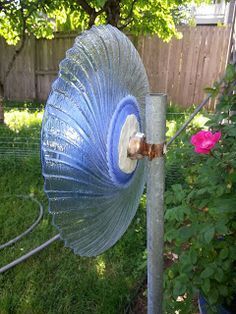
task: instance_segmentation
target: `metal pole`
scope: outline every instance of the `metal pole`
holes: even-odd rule
[[[164,235],[164,186],[165,182],[164,165],[164,157],[158,157],[149,162],[148,163],[147,192],[147,230],[148,272],[148,314],[162,314],[163,287],[163,257]],[[166,109],[167,97],[163,94],[150,94],[146,99],[146,131],[147,143],[161,144],[165,142],[166,126]]]

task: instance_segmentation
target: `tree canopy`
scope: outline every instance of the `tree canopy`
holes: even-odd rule
[[[27,35],[33,34],[37,38],[45,38],[52,39],[54,31],[67,30],[76,30],[81,31],[94,25],[108,23],[115,26],[124,31],[130,32],[134,34],[156,34],[165,41],[169,41],[173,37],[180,37],[180,33],[176,30],[176,25],[180,17],[184,14],[186,5],[192,1],[190,0],[92,0],[0,0],[0,36],[4,37],[8,44],[16,44]]]
[[[3,37],[9,45],[17,45],[15,50],[3,76],[0,80],[0,123],[4,122],[3,104],[5,84],[17,57],[22,51],[27,36],[32,35],[38,38],[43,38],[52,39],[55,31],[75,31],[80,32],[94,25],[103,24],[110,24],[117,27],[121,30],[135,35],[144,34],[157,34],[163,41],[168,41],[173,37],[181,38],[181,36],[176,27],[179,21],[186,18],[186,9],[193,0],[0,0],[0,37]],[[195,0],[195,2],[208,2],[211,0]]]

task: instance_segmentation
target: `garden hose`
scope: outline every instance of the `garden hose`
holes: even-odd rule
[[[39,208],[39,214],[37,218],[33,224],[26,230],[22,233],[16,237],[5,243],[0,245],[0,250],[13,244],[20,240],[21,238],[25,236],[33,230],[38,224],[42,218],[43,214],[43,207],[41,203],[38,200],[31,196],[21,195],[15,195],[16,197],[25,199],[29,199],[38,204]],[[1,196],[1,198],[6,198],[11,196]]]
[[[26,254],[17,259],[10,263],[6,265],[1,268],[0,269],[0,274],[3,273],[8,270],[19,264],[27,259],[38,252],[42,250],[48,246],[56,240],[60,238],[60,236],[58,233],[57,235],[53,237],[47,241],[45,242],[41,245],[32,250]]]
[[[18,236],[7,242],[1,245],[0,244],[0,249],[2,249],[11,245],[15,243],[34,229],[38,224],[42,218],[43,214],[43,206],[38,200],[31,196],[23,195],[15,195],[16,197],[26,199],[30,199],[39,205],[39,214],[37,218],[33,224],[25,231]],[[53,237],[39,246],[19,258],[8,264],[0,268],[0,273],[3,273],[24,261],[36,253],[42,250],[51,244],[51,243],[60,238],[60,237],[59,233],[57,235]],[[10,196],[1,196],[1,198],[13,197],[9,195]]]

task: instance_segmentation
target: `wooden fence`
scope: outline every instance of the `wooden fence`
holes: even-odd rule
[[[169,43],[164,43],[155,36],[145,36],[139,37],[134,41],[146,68],[148,75],[152,92],[166,92],[170,101],[183,107],[188,107],[194,104],[200,103],[204,96],[203,88],[210,85],[216,80],[223,75],[227,62],[229,46],[231,27],[197,26],[199,27],[183,27],[180,29],[184,37],[180,40],[174,39]],[[15,65],[6,82],[5,93],[6,98],[12,100],[35,100],[46,101],[52,81],[54,80],[57,74],[59,61],[64,58],[66,50],[72,46],[75,38],[75,34],[56,34],[54,40],[37,40],[33,38],[28,39],[22,52],[17,58]],[[4,74],[9,61],[15,48],[7,46],[3,40],[0,40],[0,79],[4,80]],[[212,110],[214,105],[212,102],[211,108]]]

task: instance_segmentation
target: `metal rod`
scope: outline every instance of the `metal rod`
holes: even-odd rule
[[[211,97],[213,95],[209,94],[206,99],[202,101],[202,102],[194,111],[190,116],[189,118],[176,133],[169,141],[166,145],[168,147],[185,129],[188,125],[193,119],[197,114],[207,103]]]
[[[172,144],[172,143],[185,129],[197,114],[208,102],[212,96],[212,93],[209,93],[208,95],[194,111],[190,116],[189,118],[176,133],[167,143],[166,146],[167,147]],[[217,83],[219,86],[224,82],[225,74]],[[235,61],[231,64],[234,65],[236,64],[236,61]]]
[[[164,235],[164,186],[165,182],[164,165],[164,157],[158,157],[149,162],[148,163],[147,192],[147,240],[148,262],[148,314],[162,314],[163,287],[163,257]],[[167,97],[163,94],[150,94],[146,99],[146,136],[149,143],[161,144],[165,142],[166,126],[166,109]]]

